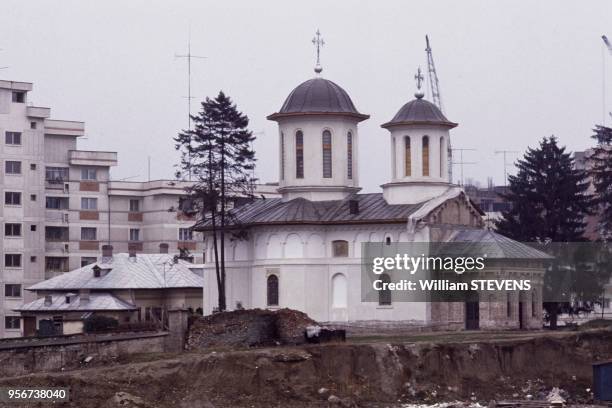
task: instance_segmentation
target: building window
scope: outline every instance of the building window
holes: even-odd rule
[[[69,241],[69,227],[45,226],[45,240],[51,242],[62,242]]]
[[[82,227],[81,230],[81,240],[86,241],[93,241],[97,240],[97,229],[94,227]]]
[[[91,180],[95,181],[97,179],[96,176],[96,169],[92,168],[82,168],[81,171],[81,180]]]
[[[332,253],[333,257],[348,257],[348,241],[342,240],[336,240],[332,242]]]
[[[404,160],[405,174],[406,178],[411,176],[411,141],[409,136],[404,137],[404,145],[405,143],[404,152],[405,159]]]
[[[68,207],[69,201],[67,197],[46,197],[46,208],[49,209],[67,209]]]
[[[390,284],[391,280],[388,274],[384,273],[380,275],[380,280],[382,283],[382,288],[379,292],[379,305],[384,306],[388,306],[392,304],[391,291],[386,284]]]
[[[296,158],[296,178],[300,179],[304,178],[304,144],[303,133],[301,130],[296,132],[295,140]]]
[[[279,281],[276,275],[273,274],[268,276],[267,281],[267,306],[279,306]]]
[[[31,122],[30,123],[30,129],[36,129],[37,127],[37,122],[33,121]]]
[[[69,180],[69,169],[61,167],[45,167],[45,177],[47,182],[54,183],[60,183]]]
[[[5,316],[5,329],[11,330],[15,329],[17,330],[21,328],[21,320],[19,316]]]
[[[429,166],[429,137],[427,136],[423,136],[422,143],[422,175],[424,176],[428,176],[430,175]]]
[[[81,267],[84,267],[88,265],[93,264],[97,262],[97,258],[95,257],[81,257]]]
[[[21,174],[21,162],[19,161],[6,161],[5,164],[5,170],[6,174]]]
[[[6,131],[8,132],[5,132],[5,143],[8,145],[21,145],[21,135],[23,135],[19,132]]]
[[[8,205],[21,205],[21,193],[19,192],[5,192],[5,204]]]
[[[30,225],[30,229],[32,232],[36,232],[37,230],[37,226],[35,224],[31,224],[33,225]]]
[[[37,261],[37,257],[35,256],[31,256],[30,258],[30,262],[33,263],[35,263]]]
[[[284,181],[285,163],[285,142],[284,133],[281,132],[280,137],[281,161],[280,159],[280,179]]]
[[[191,229],[189,228],[179,228],[179,241],[192,241],[193,239],[193,234]]]
[[[52,272],[65,272],[69,270],[68,257],[45,257],[45,270]]]
[[[35,194],[31,194],[30,196],[30,200],[32,201],[36,201],[37,199],[37,195]]]
[[[323,178],[332,178],[332,138],[330,130],[324,130],[322,134],[322,148],[323,170]]]
[[[30,165],[30,169],[32,170],[36,170],[37,166],[35,163],[31,163]]]
[[[511,294],[509,293],[507,293],[507,308],[506,306],[507,312],[507,316],[508,318],[512,317],[512,311]]]
[[[439,175],[442,179],[444,176],[444,172],[445,152],[444,137],[440,137],[440,142],[439,149],[440,147],[439,158]]]
[[[5,287],[5,297],[21,297],[21,284],[6,284]]]
[[[341,273],[336,273],[332,278],[332,307],[337,308],[346,308],[348,295],[347,280],[345,275]]]
[[[21,262],[21,254],[5,254],[5,267],[10,267],[17,268],[21,267],[22,263]]]
[[[140,210],[140,200],[138,199],[130,199],[129,204],[129,211],[132,212],[139,212]]]
[[[81,198],[81,209],[86,210],[96,210],[97,208],[97,198],[92,198],[85,197]]]
[[[353,176],[353,140],[352,133],[348,131],[347,138],[347,178],[352,180]]]
[[[19,223],[5,223],[5,236],[19,237],[22,235],[21,232],[21,224]]]
[[[13,91],[12,94],[12,102],[15,103],[25,103],[25,92],[19,91]]]
[[[129,231],[129,240],[132,241],[140,241],[140,231],[139,229],[131,228]]]

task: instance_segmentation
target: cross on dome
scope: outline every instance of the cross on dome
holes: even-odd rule
[[[417,73],[414,77],[416,81],[417,85],[417,91],[414,96],[418,99],[422,99],[424,95],[424,93],[421,89],[422,83],[424,79],[424,76],[422,75],[420,67],[418,67]]]
[[[313,45],[315,45],[316,49],[316,64],[314,69],[315,73],[320,74],[323,70],[321,65],[320,62],[320,48],[325,45],[325,42],[321,36],[319,29],[318,28],[312,40]]]

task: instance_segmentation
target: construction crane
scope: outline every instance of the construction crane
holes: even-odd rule
[[[431,90],[431,95],[433,103],[439,108],[442,113],[444,113],[439,84],[439,80],[437,74],[428,35],[426,35],[426,50],[428,69],[428,78]],[[452,184],[453,177],[452,172],[453,166],[451,141],[449,137],[447,149],[447,155],[448,161],[447,165],[448,171],[448,179]]]

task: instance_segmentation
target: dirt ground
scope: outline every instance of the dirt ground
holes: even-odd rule
[[[432,403],[456,400],[486,405],[492,400],[515,399],[543,399],[553,386],[562,388],[569,403],[588,403],[592,401],[591,384],[591,362],[612,359],[612,329],[596,329],[578,332],[510,332],[498,333],[464,332],[353,338],[348,343],[234,350],[213,349],[175,354],[149,354],[135,355],[120,361],[96,362],[97,366],[66,372],[33,374],[28,376],[0,379],[0,386],[41,387],[70,387],[71,402],[53,405],[60,407],[146,408],[169,407],[189,408],[202,407],[401,407],[411,403]],[[41,404],[21,406],[50,406]]]

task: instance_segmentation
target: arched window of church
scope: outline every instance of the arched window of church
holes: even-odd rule
[[[424,176],[428,176],[430,175],[429,166],[429,137],[427,136],[423,136],[422,143],[422,175]]]
[[[279,281],[276,275],[273,274],[268,276],[267,281],[267,306],[279,306]]]
[[[353,175],[353,140],[352,133],[349,131],[347,134],[347,177],[348,179],[352,179]]]
[[[385,286],[382,287],[385,288],[379,291],[378,290],[379,301],[379,305],[383,306],[386,305],[391,305],[392,303],[391,294],[391,290],[390,290]],[[380,275],[380,279],[383,285],[387,284],[391,282],[391,280],[388,274],[387,273],[383,273]]]
[[[280,179],[284,181],[285,163],[285,142],[284,133],[281,132],[280,139],[281,158],[280,163]]]
[[[333,257],[348,257],[348,241],[344,240],[334,240],[332,243],[332,253]]]
[[[304,154],[303,133],[300,129],[296,133],[295,138],[296,160],[296,178],[304,178]]]
[[[444,141],[444,137],[440,137],[439,152],[439,177],[444,177],[443,172],[444,174],[445,148]]]
[[[347,306],[348,291],[347,284],[347,280],[344,274],[340,273],[336,273],[332,278],[332,307],[337,308],[346,308]]]
[[[405,158],[404,162],[405,172],[405,176],[407,177],[411,176],[411,143],[409,135],[404,137],[405,149],[404,147],[405,153]]]
[[[332,141],[331,132],[328,130],[324,130],[322,134],[322,142],[323,164],[323,178],[332,178]]]

